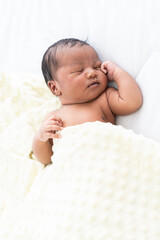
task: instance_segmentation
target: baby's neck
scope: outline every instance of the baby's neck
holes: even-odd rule
[[[88,101],[90,102],[75,103],[70,103],[62,104],[61,102],[61,108],[83,108],[83,107],[91,105],[93,101]]]
[[[83,102],[65,101],[63,99],[63,102],[60,98],[61,105],[62,107],[77,106],[82,106],[90,104],[94,102],[97,98],[96,98],[94,99],[93,99],[89,101]]]

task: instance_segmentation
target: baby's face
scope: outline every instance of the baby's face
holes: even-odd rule
[[[101,62],[99,59],[97,54],[93,48],[87,45],[82,46],[65,47],[58,51],[57,56],[59,64],[55,77],[56,86],[61,93],[60,98],[62,104],[71,104],[82,103],[94,100],[97,97],[106,89],[107,85],[107,77],[101,70]]]

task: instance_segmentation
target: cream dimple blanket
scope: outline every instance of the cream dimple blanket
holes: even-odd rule
[[[51,95],[44,82],[40,77],[31,75],[18,75],[0,74],[0,158],[0,239],[7,240],[62,240],[66,239],[81,240],[139,240],[146,239],[160,240],[160,144],[136,134],[119,126],[99,122],[89,123],[66,128],[62,132],[62,138],[55,141],[54,148],[53,163],[45,168],[42,164],[32,159],[30,155],[33,136],[40,124],[46,113],[60,106],[58,100]]]
[[[81,240],[110,240],[149,239],[160,240],[160,144],[151,140],[135,134],[131,131],[125,129],[119,126],[115,126],[109,123],[93,122],[66,128],[62,131],[62,138],[56,140],[53,148],[54,152],[52,159],[53,164],[49,165],[38,173],[29,193],[21,203],[15,208],[5,213],[0,223],[0,239],[11,240],[37,240],[62,240],[66,239]]]

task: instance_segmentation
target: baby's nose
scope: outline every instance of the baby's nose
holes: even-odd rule
[[[89,68],[87,72],[87,78],[92,78],[96,76],[96,72],[95,71],[93,68]]]

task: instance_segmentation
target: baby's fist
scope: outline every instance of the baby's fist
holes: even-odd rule
[[[108,79],[108,80],[113,81],[114,80],[113,76],[115,71],[117,67],[118,66],[114,63],[110,61],[106,61],[102,63],[101,66],[101,71],[105,73],[106,75],[107,73]]]

